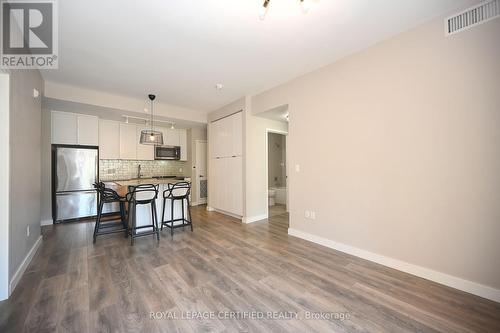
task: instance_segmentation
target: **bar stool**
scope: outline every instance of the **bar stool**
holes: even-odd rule
[[[183,227],[189,225],[193,232],[193,228],[190,207],[189,198],[191,187],[190,182],[179,182],[174,184],[168,184],[167,189],[163,193],[163,202],[162,219],[162,223],[161,230],[163,230],[163,226],[170,228],[172,238],[173,236],[173,232],[175,228]],[[174,208],[175,201],[182,201],[181,209],[182,213],[180,218],[175,219]],[[167,203],[166,202],[168,198],[171,202],[170,206],[171,208],[171,217],[169,221],[165,221],[165,211]],[[187,211],[190,219],[186,219],[184,211],[184,202],[188,203],[187,204]],[[182,220],[182,224],[176,224],[173,222],[178,222]]]
[[[129,206],[128,222],[129,224],[129,230],[128,232],[131,237],[131,245],[134,245],[134,238],[150,235],[156,235],[159,242],[159,231],[157,214],[156,209],[156,201],[158,194],[158,185],[148,184],[142,184],[135,186],[129,186],[129,193],[125,196]],[[151,205],[151,225],[137,226],[137,206],[141,205]],[[137,233],[137,230],[145,228],[152,228],[152,231]]]
[[[119,195],[117,192],[110,188],[107,188],[103,182],[99,182],[93,184],[96,191],[98,195],[98,209],[96,221],[93,236],[93,243],[95,243],[97,236],[102,235],[116,233],[120,232],[124,232],[126,238],[128,235],[128,226],[126,218],[126,207],[125,209],[126,198]],[[120,210],[119,211],[121,224],[121,228],[117,228],[116,218],[102,223],[102,215],[103,207],[106,203],[110,204],[115,203],[119,203]]]

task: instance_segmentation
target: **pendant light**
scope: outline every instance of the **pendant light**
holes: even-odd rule
[[[149,100],[150,98],[151,106],[150,121],[151,129],[146,129],[141,131],[140,142],[140,144],[149,145],[163,145],[163,136],[162,132],[154,130],[154,105],[153,107],[154,100],[156,96],[152,94],[148,94]]]

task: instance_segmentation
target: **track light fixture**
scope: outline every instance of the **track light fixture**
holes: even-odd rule
[[[266,17],[269,10],[271,0],[264,0],[262,7],[261,7],[259,16],[260,20],[264,20]],[[305,14],[308,13],[312,5],[312,2],[314,1],[318,2],[319,0],[299,0],[300,5],[303,13]]]

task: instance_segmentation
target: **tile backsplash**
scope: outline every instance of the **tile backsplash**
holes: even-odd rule
[[[187,170],[187,163],[180,161],[162,161],[114,160],[102,159],[99,164],[99,175],[101,181],[121,180],[128,179],[137,178],[138,165],[141,165],[141,173],[142,177],[146,178],[154,176],[170,175],[177,176],[183,176],[188,174],[189,170]]]

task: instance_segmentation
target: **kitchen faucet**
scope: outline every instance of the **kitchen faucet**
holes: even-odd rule
[[[140,179],[141,177],[141,165],[140,164],[138,165],[137,178]]]

